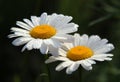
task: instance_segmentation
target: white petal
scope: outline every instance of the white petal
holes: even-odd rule
[[[70,69],[69,66],[66,70],[67,75],[68,74],[72,74],[72,71],[68,69]]]
[[[41,53],[43,54],[47,54],[48,52],[48,46],[44,43],[42,43],[40,50]]]
[[[22,48],[22,52],[27,48],[29,50],[36,49],[40,49],[42,42],[42,40],[38,39],[34,39],[30,41]]]
[[[49,54],[50,53],[54,56],[59,56],[58,50],[59,49],[52,46],[49,46],[49,52],[50,50]]]
[[[66,55],[66,51],[65,51],[61,48],[58,49],[59,55],[60,55],[65,57]]]
[[[45,62],[46,64],[51,63],[57,61],[55,57],[54,56],[50,56]]]
[[[62,15],[64,16],[64,20],[62,20],[63,23],[67,23],[71,21],[73,18],[70,16],[66,16]]]
[[[79,66],[79,64],[78,63],[74,63],[70,66],[70,70],[73,71],[77,70]]]
[[[56,16],[58,14],[54,13],[51,15],[52,18]]]
[[[107,59],[109,60],[109,57],[112,57],[113,56],[113,54],[96,54],[96,55],[94,55],[89,59],[96,60],[96,61],[103,61]],[[110,58],[110,59],[112,59]]]
[[[38,26],[39,25],[39,21],[38,17],[34,16],[31,16],[32,24],[33,22],[34,26]]]
[[[112,54],[96,54],[91,57],[108,57],[106,56],[112,57],[114,55]]]
[[[88,35],[85,34],[81,36],[80,41],[80,45],[87,45],[88,41]]]
[[[80,35],[76,33],[77,34],[74,34],[75,39],[74,44],[76,46],[80,45]]]
[[[36,49],[40,49],[42,42],[42,40],[40,39],[34,39],[34,41],[33,48]]]
[[[23,52],[27,47],[28,50],[32,50],[33,49],[34,39],[30,41],[22,48],[21,52],[22,51]]]
[[[21,37],[16,39],[12,42],[13,45],[18,46],[22,45],[26,43],[31,40],[33,39],[31,38],[25,37]]]
[[[47,13],[43,13],[40,17],[40,21],[39,24],[47,24]]]
[[[86,59],[87,62],[91,64],[96,64],[96,62],[94,60]]]
[[[96,50],[95,52],[94,50],[95,54],[99,54],[108,52],[112,50],[113,48],[114,50],[114,48],[113,44],[107,44],[101,47],[101,48]]]
[[[60,24],[64,24],[64,23],[67,23],[69,22],[73,19],[71,16],[64,16],[64,15],[59,15],[61,19],[62,18],[62,21],[59,22]],[[61,23],[60,23],[61,22]]]
[[[25,33],[29,33],[29,31],[19,28],[13,27],[10,29],[14,32],[20,32]]]
[[[68,49],[70,49],[74,47],[72,43],[64,43],[63,46],[64,46]]]
[[[90,36],[90,38],[88,40],[88,44],[87,45],[92,49],[96,48],[96,46],[100,40],[101,40],[99,36],[95,35],[94,35]]]
[[[83,64],[88,67],[91,66],[91,63],[90,63],[85,60],[83,60],[82,63]]]
[[[106,43],[109,41],[107,39],[103,39],[98,41],[97,41],[92,44],[91,43],[91,48],[95,51],[98,49],[102,48],[105,44],[106,46]],[[92,46],[93,45],[95,46]]]
[[[100,61],[104,61],[104,59],[102,58],[90,58],[93,60]]]
[[[50,24],[54,26],[55,27],[56,27],[60,28],[61,26],[66,24],[72,20],[72,17],[70,16],[65,16],[61,14],[57,15],[58,14],[54,14],[49,18],[53,19],[50,21]]]
[[[14,35],[19,36],[28,37],[32,37],[30,35],[26,33],[16,32],[15,31]]]
[[[74,63],[73,64],[69,66],[66,70],[67,75],[68,74],[72,74],[71,73],[78,69],[79,65],[80,64]]]
[[[72,63],[68,61],[69,62],[64,62],[60,64],[56,67],[56,71],[60,71],[65,68],[71,65]]]
[[[48,39],[44,40],[44,43],[48,45],[52,45],[52,46],[57,48],[60,47],[61,43],[59,40],[52,38],[50,39]]]
[[[109,57],[103,59],[106,59],[104,60],[110,61],[113,59],[111,58],[107,58]]]
[[[56,60],[63,61],[71,61],[69,59],[65,57],[59,56],[60,57],[55,57]],[[71,62],[73,62],[72,60]]]
[[[25,33],[17,32],[13,33],[15,34],[10,34],[9,33],[8,38],[21,37],[19,36],[31,38],[31,36]]]
[[[52,40],[53,39],[46,39],[44,40],[43,40],[45,44],[50,45],[52,45],[53,47],[54,44]]]
[[[92,66],[86,66],[86,64],[85,63],[81,63],[81,65],[84,69],[88,70],[92,70]]]
[[[54,38],[60,40],[66,40],[67,38],[67,36],[62,34],[57,34],[51,38]]]
[[[52,37],[52,39],[54,39],[58,40],[62,43],[73,43],[74,41],[74,37],[71,35],[65,34],[61,34],[59,33]]]
[[[16,24],[21,27],[27,30],[30,30],[31,28],[31,27],[24,23],[20,21],[17,21]]]
[[[56,27],[56,30],[58,28],[59,24],[63,19],[64,18],[59,15],[54,15],[50,17],[51,19],[49,22],[49,24],[53,26],[54,27]],[[61,25],[63,25],[62,23]],[[53,18],[53,16],[54,16],[54,17]]]
[[[73,43],[74,46],[74,39],[73,35],[64,34],[66,35],[63,36],[68,38],[67,39],[60,41],[63,43]]]
[[[67,52],[69,50],[66,46],[62,44],[61,49],[62,49]]]
[[[53,38],[52,40],[51,38],[51,40],[53,44],[51,45],[57,48],[61,46],[61,42],[58,40]]]
[[[88,43],[90,44],[96,41],[99,41],[100,39],[100,37],[96,35],[91,35],[93,36],[90,36]]]
[[[51,14],[53,15],[49,15],[47,16],[48,24],[54,26],[50,23],[54,23],[52,21],[55,19],[57,14],[55,13]]]
[[[60,15],[56,17],[57,18],[53,20],[55,21],[56,19],[55,27],[58,28],[64,28],[62,27],[66,25],[66,24],[72,20],[72,17],[65,16],[61,15]]]
[[[56,14],[55,16],[55,14],[49,18],[51,18],[51,19],[49,23],[51,25],[55,27],[58,27],[58,25],[60,22],[61,20],[62,22],[63,17],[61,17],[61,16]]]
[[[8,38],[11,38],[18,37],[18,36],[14,34],[10,34],[9,33]]]
[[[65,25],[61,28],[58,28],[58,33],[62,33],[60,34],[65,33],[70,33],[75,32],[79,29],[78,28],[77,29],[78,25],[73,23],[70,23]]]
[[[65,61],[68,62],[66,61],[74,62],[72,61],[71,61],[68,59],[64,57],[58,56],[54,57],[56,56],[50,56],[45,62],[45,63],[49,63],[57,61]]]
[[[33,23],[29,20],[27,19],[23,19],[25,23],[26,22],[30,27],[34,27]]]

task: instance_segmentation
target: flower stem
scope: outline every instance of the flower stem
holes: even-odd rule
[[[48,80],[49,80],[49,82],[51,82],[51,77],[50,77],[50,69],[49,69],[48,64],[45,64],[46,65],[47,74],[48,74]],[[48,59],[48,55],[46,55],[44,56],[44,60]],[[46,62],[44,61],[44,62]]]
[[[82,69],[80,68],[78,69],[79,75],[79,82],[82,82]]]
[[[38,77],[36,80],[36,82],[51,82],[50,75],[50,71],[47,64],[43,63],[43,67],[44,66],[42,70],[42,72]],[[43,58],[43,62],[45,62],[45,61],[48,57],[48,55],[43,55],[44,57]]]

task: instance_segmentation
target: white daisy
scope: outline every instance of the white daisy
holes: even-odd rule
[[[15,23],[20,27],[13,27],[12,26],[11,31],[15,33],[8,35],[9,38],[17,37],[12,43],[13,45],[18,46],[25,44],[27,44],[23,47],[22,51],[24,51],[26,49],[30,50],[33,49],[40,49],[41,53],[46,54],[47,54],[47,53],[49,49],[49,45],[52,45],[53,47],[57,47],[61,44],[61,40],[66,39],[67,34],[70,33],[77,31],[78,27],[78,25],[73,23],[69,23],[72,19],[72,17],[70,16],[65,16],[61,14],[55,14],[55,13],[51,15],[47,15],[47,13],[43,13],[40,17],[35,16],[31,16],[31,20],[27,19],[23,19],[24,22],[18,21]]]
[[[56,71],[60,71],[65,68],[67,68],[66,71],[67,74],[71,74],[73,71],[77,70],[80,65],[85,69],[88,70],[92,70],[92,64],[96,64],[95,60],[96,61],[104,61],[106,60],[109,61],[113,59],[109,57],[113,56],[113,54],[111,54],[106,53],[110,51],[113,49],[114,49],[114,48],[113,44],[107,43],[109,41],[106,39],[102,39],[98,36],[97,35],[93,35],[89,37],[85,34],[81,36],[79,34],[75,34],[73,39],[74,39],[72,43],[64,43],[60,48],[56,48],[56,50],[52,48],[50,49],[50,53],[54,56],[50,56],[49,59],[46,60],[45,63],[49,63],[57,61],[61,61],[63,62],[56,67]]]

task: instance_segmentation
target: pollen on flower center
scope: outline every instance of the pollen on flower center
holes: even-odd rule
[[[71,48],[67,53],[67,58],[68,58],[74,61],[85,59],[91,57],[93,55],[93,51],[89,48],[85,46],[78,46]]]
[[[30,35],[35,38],[46,39],[50,38],[56,34],[56,29],[53,27],[49,25],[43,24],[45,25],[40,25],[35,27],[30,30]]]

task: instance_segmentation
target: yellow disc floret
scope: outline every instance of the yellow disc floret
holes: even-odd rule
[[[81,60],[91,57],[93,55],[93,51],[89,48],[85,46],[78,46],[71,48],[67,53],[67,58],[69,58],[69,59],[74,61]]]
[[[35,27],[30,30],[30,35],[35,38],[46,39],[50,38],[56,34],[56,29],[53,27],[49,25],[43,24],[45,25],[40,25]]]

